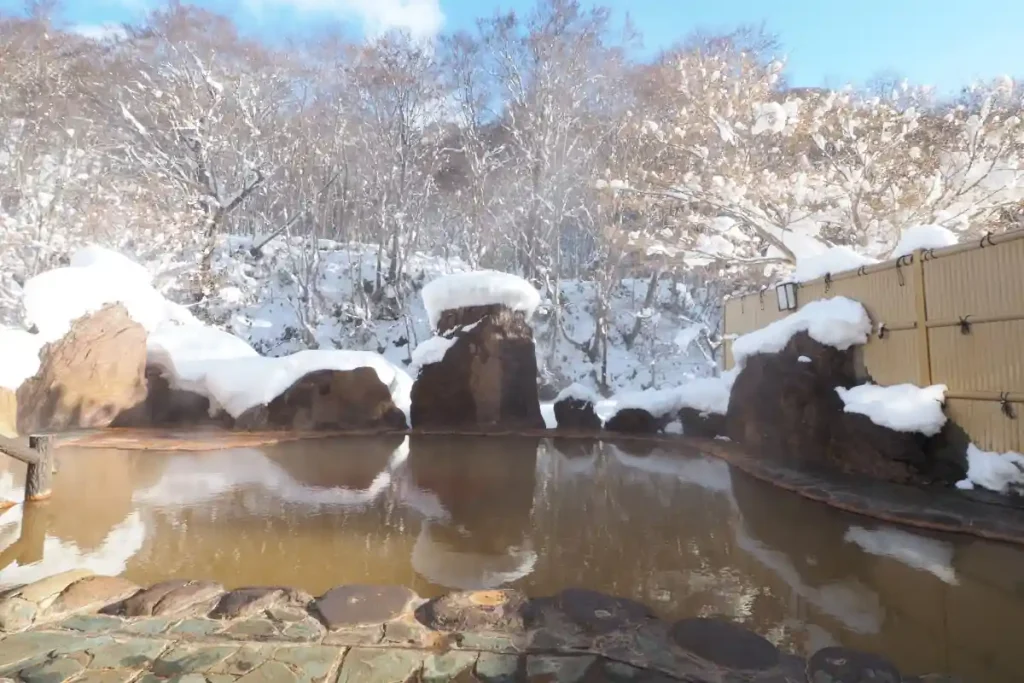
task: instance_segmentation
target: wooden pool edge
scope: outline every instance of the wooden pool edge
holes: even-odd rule
[[[811,500],[847,512],[889,523],[926,530],[969,535],[994,541],[1024,546],[1024,508],[972,500],[967,495],[952,489],[927,489],[831,473],[825,475],[794,469],[783,464],[755,458],[733,441],[660,434],[634,434],[545,429],[522,430],[446,430],[421,428],[404,430],[376,429],[315,432],[241,432],[222,429],[190,430],[172,430],[107,429],[57,437],[57,447],[100,448],[165,452],[194,452],[249,448],[304,440],[349,437],[463,436],[501,438],[513,437],[647,443],[701,453],[718,458],[751,477]]]

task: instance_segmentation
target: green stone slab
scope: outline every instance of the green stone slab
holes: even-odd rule
[[[457,651],[451,651],[444,654],[429,654],[424,661],[422,676],[423,683],[446,683],[454,679],[463,680],[460,676],[465,677],[473,671],[477,658],[476,653]]]
[[[478,658],[475,670],[477,679],[483,683],[515,683],[518,666],[518,656],[514,655],[489,653],[481,653]]]
[[[0,675],[21,663],[43,656],[60,647],[70,644],[77,638],[75,634],[54,632],[34,632],[30,631],[7,636],[0,641]]]
[[[93,657],[90,668],[95,669],[148,669],[170,643],[168,641],[154,640],[132,639],[121,642],[116,642],[89,649]]]
[[[124,624],[123,620],[116,617],[101,615],[89,615],[83,614],[70,617],[59,623],[59,627],[65,629],[77,631],[88,634],[104,633],[113,630],[120,629]]]
[[[354,648],[348,652],[344,659],[337,683],[404,683],[421,670],[423,659],[422,653],[406,650],[391,650]]]
[[[333,668],[336,662],[340,661],[345,651],[345,648],[323,646],[317,645],[310,645],[306,646],[286,646],[278,648],[274,654],[274,660],[281,662],[300,672],[299,680],[303,683],[317,683],[324,681]]]
[[[209,671],[218,673],[231,674],[239,676],[247,674],[272,658],[278,646],[274,644],[245,644],[237,651]]]
[[[248,620],[233,622],[231,626],[224,631],[224,634],[232,638],[245,640],[252,639],[268,639],[277,635],[277,629],[274,623],[265,619],[246,619]]]
[[[284,664],[274,661],[268,661],[249,673],[238,679],[239,683],[297,683],[299,679],[297,674]]]
[[[186,619],[182,621],[168,631],[170,635],[199,637],[209,635],[220,632],[224,627],[224,623],[212,620],[196,618],[194,619]]]
[[[203,673],[211,670],[237,651],[240,648],[236,645],[214,645],[210,646],[196,645],[174,647],[155,662],[152,668],[153,673],[164,677],[194,673]]]
[[[124,669],[119,670],[87,671],[78,678],[74,679],[74,683],[127,683],[134,680],[138,674],[138,670]]]
[[[126,623],[121,629],[123,632],[144,635],[153,635],[162,634],[179,621],[178,619],[157,617],[146,618]]]
[[[21,680],[25,683],[62,683],[79,673],[84,669],[83,665],[79,662],[69,658],[59,658],[24,669],[20,673]]]

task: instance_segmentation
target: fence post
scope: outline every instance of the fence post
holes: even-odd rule
[[[52,439],[48,436],[29,436],[29,448],[39,455],[38,463],[29,464],[26,476],[25,491],[25,502],[31,502],[40,501],[49,498],[52,493],[51,485],[53,472],[52,445]]]
[[[923,251],[918,250],[913,253],[912,268],[912,279],[914,287],[916,318],[918,372],[918,386],[930,386],[932,382],[929,339],[927,325],[927,304],[925,287]]]

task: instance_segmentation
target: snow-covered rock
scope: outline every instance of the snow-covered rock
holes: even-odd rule
[[[501,305],[511,310],[524,312],[528,320],[540,303],[540,294],[529,282],[512,274],[491,270],[481,270],[443,276],[430,282],[423,287],[422,296],[432,330],[436,328],[441,315],[445,311],[478,306]]]
[[[930,436],[938,434],[942,429],[947,419],[943,411],[946,389],[946,385],[935,385],[923,388],[910,384],[884,386],[865,384],[849,388],[837,387],[836,391],[843,402],[845,412],[864,415],[877,425],[901,432],[915,432]]]
[[[181,389],[207,395],[206,374],[218,362],[260,356],[253,348],[243,340],[228,332],[206,325],[185,326],[165,326],[150,334],[147,339],[147,363],[159,368],[173,389]]]
[[[972,489],[976,486],[1002,493],[1019,492],[1024,488],[1024,455],[1016,452],[1008,452],[1004,453],[984,451],[972,443],[968,447],[967,456],[968,466],[967,477],[956,484],[959,489]]]
[[[61,337],[70,329],[71,322],[108,304],[120,303],[124,305],[132,319],[151,332],[166,324],[198,324],[197,319],[184,307],[169,301],[145,280],[138,265],[123,257],[117,258],[104,251],[79,260],[87,265],[58,268],[38,274],[26,282],[23,289],[23,302],[26,323],[35,326],[43,340],[52,341]]]
[[[450,348],[457,342],[458,338],[454,336],[451,337],[436,335],[420,343],[413,351],[411,365],[417,371],[424,366],[441,362]]]
[[[126,283],[132,282],[147,285],[152,284],[153,274],[141,264],[116,251],[97,245],[89,245],[74,252],[70,259],[70,266],[76,268],[94,267],[103,269],[113,272]]]
[[[891,258],[897,258],[911,254],[918,249],[922,250],[942,248],[958,244],[958,238],[956,233],[942,226],[933,224],[911,226],[903,230],[900,240],[891,254]]]
[[[318,370],[350,370],[361,367],[369,367],[375,370],[380,380],[391,390],[394,402],[403,412],[407,412],[412,381],[405,371],[394,366],[378,354],[362,351],[309,350],[278,358],[252,356],[196,361],[189,366],[192,372],[203,375],[203,393],[211,399],[212,406],[220,407],[235,419],[251,408],[269,403],[305,375]]]
[[[806,282],[823,277],[828,274],[835,275],[842,272],[859,269],[860,267],[874,264],[878,261],[855,251],[849,247],[840,245],[830,248],[821,253],[798,257],[795,269],[791,277],[792,281],[799,282]]]
[[[813,339],[822,344],[845,350],[857,344],[867,343],[872,331],[872,324],[862,304],[849,298],[839,296],[810,302],[795,312],[762,328],[736,338],[731,345],[736,367],[741,368],[748,357],[760,353],[778,353],[785,347],[793,336],[804,331]]]

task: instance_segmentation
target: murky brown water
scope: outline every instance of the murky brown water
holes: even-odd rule
[[[640,599],[667,617],[726,613],[784,647],[805,652],[836,642],[888,654],[908,673],[953,672],[983,683],[1019,681],[1020,624],[1024,618],[1024,551],[970,538],[911,533],[838,512],[750,479],[716,459],[657,450],[634,456],[610,444],[557,443],[528,438],[418,437],[414,439],[353,438],[198,453],[163,453],[71,448],[59,450],[54,499],[24,515],[21,505],[0,514],[0,584],[22,583],[75,566],[128,577],[142,585],[169,578],[215,578],[230,587],[255,584],[290,584],[317,594],[338,583],[405,583],[426,597],[450,589],[511,585],[533,594],[550,594],[566,586],[581,586]],[[0,474],[0,491],[19,491],[23,473],[12,469]]]

